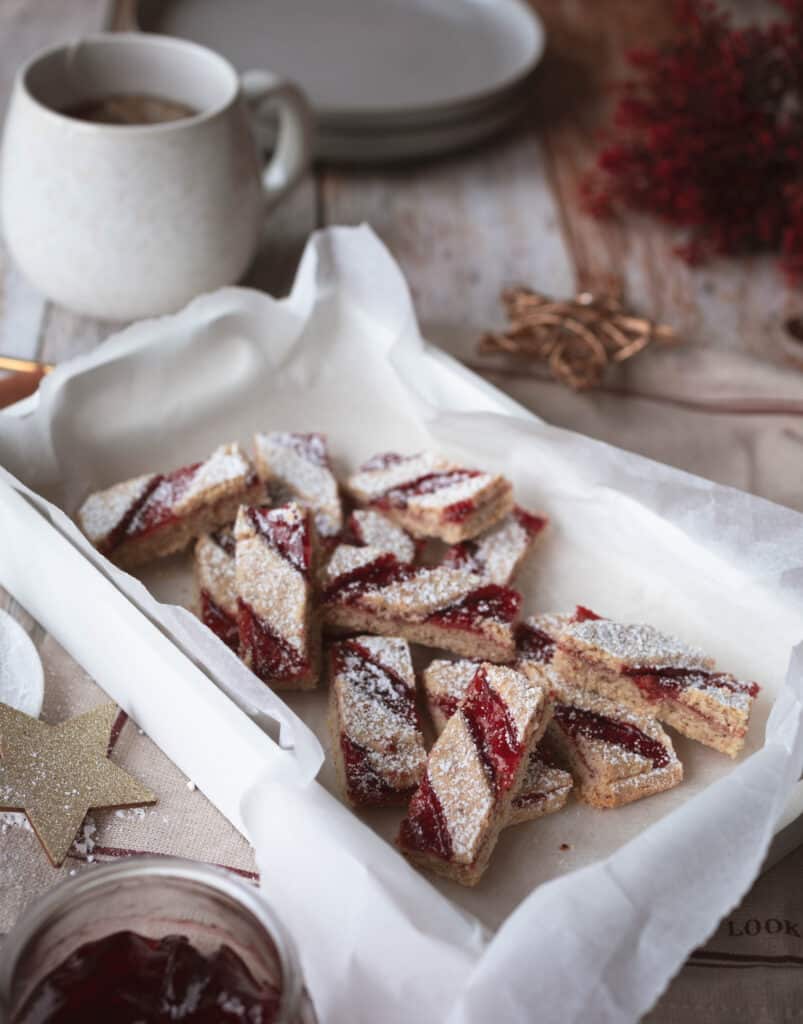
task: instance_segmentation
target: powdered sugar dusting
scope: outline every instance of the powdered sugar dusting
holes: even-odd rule
[[[368,503],[375,500],[388,491],[405,483],[411,482],[430,473],[447,471],[459,468],[444,457],[434,451],[426,451],[410,456],[383,456],[369,461],[356,473],[351,476],[348,482],[348,487],[358,500]]]
[[[453,483],[446,486],[441,486],[428,492],[414,495],[408,499],[410,505],[422,510],[432,510],[445,509],[451,506],[474,499],[494,482],[494,477],[486,473],[479,473],[475,475],[463,476],[459,475],[459,470],[453,472],[458,473]]]
[[[95,837],[97,833],[97,827],[93,817],[88,814],[83,821],[81,828],[72,845],[71,852],[80,856],[85,856],[91,863],[96,843]]]
[[[377,644],[377,638],[363,636],[335,645],[332,651],[335,674],[332,684],[338,718],[338,729],[363,751],[363,757],[373,774],[379,777],[392,790],[408,790],[419,782],[426,762],[426,753],[415,707],[415,682],[406,641],[393,638]],[[357,769],[352,764],[347,771],[347,777]],[[352,798],[360,802],[360,793],[351,793]],[[397,673],[396,664],[403,670]]]
[[[514,669],[505,666],[483,663],[483,668],[488,685],[499,695],[506,704],[509,718],[516,728],[516,737],[519,743],[523,742],[534,721],[538,721],[546,712],[546,692],[544,688]]]
[[[32,827],[26,815],[21,812],[0,812],[0,836],[5,835],[10,829],[19,829],[29,832],[33,831]]]
[[[93,545],[100,545],[118,525],[129,510],[141,497],[157,475],[153,473],[148,473],[113,486],[109,489],[91,494],[85,501],[79,510],[78,517],[82,530]]]
[[[746,715],[750,712],[755,697],[749,692],[751,684],[738,680],[732,676],[720,673],[709,674],[702,673],[686,677],[683,681],[685,690],[695,690],[710,699],[714,700],[725,708],[731,709]]]
[[[596,647],[628,666],[641,666],[658,668],[667,667],[689,669],[705,669],[712,663],[701,650],[687,645],[678,639],[645,624],[621,624],[605,619],[569,623],[565,628],[565,635],[591,647]]]
[[[470,864],[477,856],[480,846],[492,824],[495,798],[472,737],[461,714],[452,717],[430,753],[427,772],[433,789],[441,805],[450,835],[453,858],[458,863]]]
[[[372,547],[362,547],[346,544],[337,546],[326,566],[324,574],[325,582],[330,583],[346,574],[371,563],[384,554],[383,550]]]
[[[415,677],[410,652],[409,644],[402,638],[363,635],[356,638],[356,642],[368,650],[376,661],[388,668],[408,684],[411,689],[415,689]]]
[[[547,764],[542,760],[537,746],[529,758],[526,773],[519,792],[522,797],[531,799],[539,794],[545,795],[559,789],[566,789],[572,787],[572,778],[569,773],[559,768]]]
[[[586,712],[613,723],[629,727],[661,746],[668,764],[677,764],[677,759],[668,736],[654,718],[637,712],[598,694],[583,690],[567,682],[551,669],[545,670],[550,679],[553,696],[557,703],[554,727],[566,733],[562,722],[571,723],[574,717]],[[586,761],[589,768],[609,781],[653,770],[653,763],[644,755],[600,735],[579,732],[569,738]]]
[[[380,551],[392,553],[401,562],[412,562],[415,555],[415,543],[407,532],[393,523],[382,514],[373,510],[356,510],[350,518],[350,525],[353,533],[360,543]]]
[[[216,492],[221,488],[225,488],[226,493],[233,493],[244,486],[247,479],[253,468],[237,442],[221,445],[199,466],[188,485],[174,506],[175,515],[185,515],[207,499],[210,492]]]
[[[540,615],[528,617],[524,622],[543,632],[556,641],[559,639],[563,630],[572,620],[572,613],[545,613]]]
[[[237,596],[235,559],[208,534],[204,534],[198,541],[195,548],[196,569],[199,588],[207,591],[216,604],[230,615],[236,615]]]
[[[268,623],[273,633],[282,638],[302,656],[306,655],[306,641],[309,591],[305,577],[296,567],[262,539],[249,518],[245,507],[240,507],[235,528],[236,545],[236,576],[238,597],[253,609],[254,613]]]
[[[451,605],[475,590],[481,581],[477,577],[465,572],[441,567],[419,569],[410,579],[394,583],[377,591],[369,591],[362,595],[360,603],[368,607],[384,606],[403,616],[409,621],[421,621],[434,612]]]
[[[448,551],[445,560],[447,564],[456,564],[467,570],[475,572],[489,582],[506,585],[510,582],[519,564],[534,542],[536,536],[526,531],[514,514],[510,514],[497,525],[473,541],[463,542]]]
[[[457,703],[462,700],[469,685],[476,674],[480,663],[467,659],[461,659],[456,661],[438,660],[433,661],[424,671],[422,678],[425,691],[428,697],[447,698]]]

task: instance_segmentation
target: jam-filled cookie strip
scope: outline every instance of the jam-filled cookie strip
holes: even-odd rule
[[[552,663],[562,678],[582,688],[596,692],[639,713],[659,719],[686,736],[733,757],[743,748],[753,705],[760,689],[757,683],[739,680],[732,675],[714,670],[714,661],[702,652],[648,625],[618,623],[607,619],[587,617],[584,621],[568,623],[560,634]]]
[[[479,665],[460,705],[446,725],[429,754],[425,773],[400,827],[397,843],[404,854],[414,863],[466,885],[476,885],[485,870],[502,828],[508,823],[514,796],[519,792],[529,765],[530,754],[544,732],[551,708],[545,691],[511,668],[485,663]]]
[[[341,791],[351,805],[358,807],[406,804],[422,777],[426,760],[426,752],[415,700],[415,677],[407,642],[400,638],[360,636],[334,643],[330,650],[330,711],[329,722],[335,767]]]
[[[274,508],[240,507],[235,527],[236,553],[237,616],[241,657],[257,676],[275,689],[311,689],[318,684],[320,657],[320,624],[313,593],[316,553],[315,529],[311,512],[295,502]]]
[[[514,795],[508,825],[535,819],[559,810],[564,806],[572,789],[573,781],[571,775],[559,766],[544,739],[532,751],[526,773],[520,791]],[[435,660],[422,672],[422,683],[429,712],[437,733],[441,733],[459,706],[477,670],[477,663],[466,660],[453,661]]]
[[[133,568],[156,558],[178,552],[197,536],[233,522],[239,504],[259,501],[264,488],[250,462],[237,443],[220,446],[207,459],[170,472],[145,474],[91,495],[85,500],[77,514],[79,525],[92,544],[122,568]]]
[[[450,544],[474,537],[504,517],[513,507],[512,486],[504,477],[461,466],[434,452],[425,451],[409,456],[390,453],[375,456],[348,479],[347,489],[358,505],[378,509],[416,537],[436,537]]]
[[[324,572],[322,607],[326,627],[402,637],[410,641],[455,652],[465,656],[497,661],[511,661],[515,651],[514,626],[522,599],[516,591],[485,582],[472,574],[443,567],[416,567],[399,561],[392,555],[373,548],[341,545],[335,551]]]

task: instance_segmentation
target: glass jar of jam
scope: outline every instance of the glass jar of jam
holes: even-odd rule
[[[0,958],[0,1019],[8,1024],[50,1024],[108,1022],[119,1024],[181,1020],[189,1024],[241,1022],[265,1024],[315,1024],[316,1018],[304,986],[294,942],[256,889],[223,870],[170,857],[134,857],[114,865],[98,866],[52,888],[26,912],[5,941]]]

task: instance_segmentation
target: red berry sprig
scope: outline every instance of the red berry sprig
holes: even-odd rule
[[[693,263],[715,256],[767,251],[779,254],[781,266],[791,280],[803,281],[803,0],[775,0],[786,16],[767,25],[739,27],[710,0],[675,0],[676,37],[671,43],[627,55],[635,76],[622,84],[611,133],[598,156],[596,169],[584,182],[584,197],[591,212],[603,217],[627,207],[656,215],[669,224],[688,229],[686,242],[678,251]]]

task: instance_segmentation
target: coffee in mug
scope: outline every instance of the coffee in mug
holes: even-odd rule
[[[144,94],[106,96],[84,101],[65,108],[61,112],[69,117],[94,123],[118,125],[131,125],[154,124],[174,121],[194,116],[200,112],[191,106],[162,97]]]

